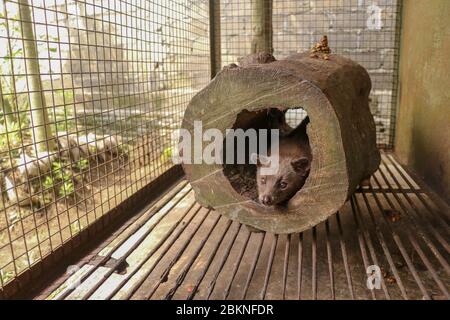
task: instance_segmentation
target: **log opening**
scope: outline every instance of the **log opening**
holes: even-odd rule
[[[250,143],[260,146],[260,130],[267,130],[267,145],[269,150],[271,145],[270,134],[270,130],[275,129],[279,130],[280,140],[291,131],[299,126],[304,121],[307,116],[307,112],[301,107],[296,108],[290,108],[283,113],[277,109],[271,108],[265,108],[251,112],[245,109],[239,113],[231,129],[236,130],[240,129],[247,133],[245,143],[245,150],[241,150],[245,156],[245,163],[239,164],[237,160],[237,149],[233,150],[235,156],[232,164],[226,163],[227,151],[226,139],[224,139],[223,146],[223,171],[234,190],[240,195],[260,204],[262,202],[258,199],[257,174],[257,165],[251,162],[251,152]],[[251,137],[250,130],[254,130],[255,141],[251,141]],[[256,147],[258,155],[262,152],[265,155],[267,150],[263,151]],[[288,201],[284,201],[281,205],[286,206]],[[266,138],[263,134],[262,139]],[[301,190],[302,185],[298,191]]]

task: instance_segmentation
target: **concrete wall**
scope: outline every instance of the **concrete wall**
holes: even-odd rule
[[[399,107],[397,119],[396,146],[395,150],[401,162],[410,167],[424,178],[427,183],[439,193],[443,195],[447,202],[450,202],[450,59],[450,25],[447,20],[450,15],[450,0],[405,0],[404,4],[400,64],[400,78]]]

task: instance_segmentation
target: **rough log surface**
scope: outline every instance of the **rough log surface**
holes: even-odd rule
[[[311,173],[305,185],[289,202],[286,208],[266,207],[236,192],[224,174],[222,165],[182,165],[195,191],[197,200],[205,206],[214,208],[224,215],[256,228],[275,233],[287,233],[300,232],[318,224],[339,210],[361,182],[377,170],[380,162],[380,155],[376,145],[375,125],[369,109],[368,99],[371,88],[371,81],[365,69],[353,61],[337,55],[329,54],[325,59],[305,53],[294,55],[279,61],[258,55],[245,58],[246,63],[236,66],[227,67],[216,76],[210,84],[193,98],[186,111],[182,127],[191,131],[193,137],[193,122],[200,119],[203,123],[203,129],[216,128],[224,132],[234,126],[238,114],[244,110],[253,112],[270,108],[277,108],[283,110],[301,107],[307,111],[311,121],[308,127],[308,134],[313,154]]]

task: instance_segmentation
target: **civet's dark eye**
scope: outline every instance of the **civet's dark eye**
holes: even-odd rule
[[[287,188],[287,183],[285,182],[281,182],[280,184],[280,188],[283,189]]]
[[[266,183],[266,178],[261,178],[261,183],[264,184]]]

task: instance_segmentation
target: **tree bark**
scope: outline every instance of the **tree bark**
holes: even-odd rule
[[[55,149],[56,144],[53,137],[49,119],[48,112],[45,106],[45,99],[42,86],[38,57],[37,45],[33,29],[31,8],[28,0],[19,0],[22,36],[24,40],[24,49],[28,87],[30,91],[30,115],[31,119],[33,143],[37,152],[43,152]]]
[[[15,118],[16,114],[18,118],[17,110],[11,106],[11,104],[8,100],[4,98],[3,93],[3,88],[0,82],[0,108],[4,115],[4,120],[9,129],[13,122],[18,122],[18,119]],[[12,76],[13,80],[9,80],[3,79],[6,86],[11,82],[14,83],[10,87],[9,92],[14,94],[11,96],[15,96],[15,91],[14,78]],[[11,49],[10,44],[11,38],[10,40],[9,26],[8,22],[5,22],[6,27],[8,39],[8,50]],[[4,0],[2,3],[2,8],[5,15],[5,19],[7,19],[6,12],[6,4]],[[11,75],[13,71],[12,62],[8,70],[0,70],[2,72],[11,73]],[[8,51],[11,56],[14,54],[9,50]]]

